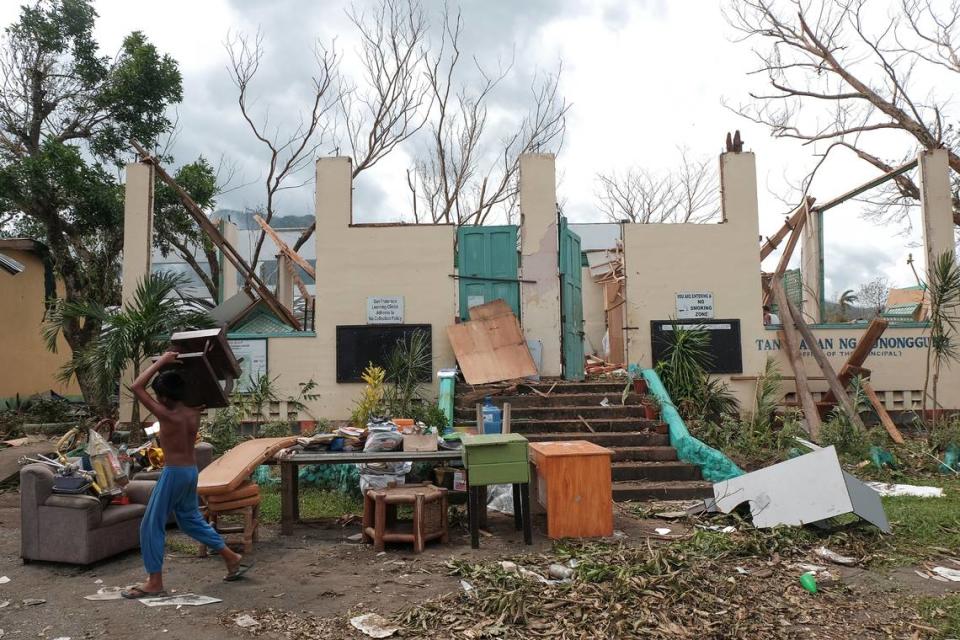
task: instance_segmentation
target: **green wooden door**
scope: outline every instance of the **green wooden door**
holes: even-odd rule
[[[462,226],[458,230],[459,311],[461,319],[469,320],[469,308],[498,299],[503,299],[510,305],[516,315],[520,317],[518,270],[518,226]]]
[[[561,215],[559,237],[559,267],[561,282],[561,311],[563,367],[563,377],[568,380],[582,380],[584,376],[583,322],[581,240],[577,234],[570,230],[566,218]]]

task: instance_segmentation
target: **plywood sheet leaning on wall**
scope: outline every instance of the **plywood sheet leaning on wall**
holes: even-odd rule
[[[509,306],[502,299],[470,308],[471,321],[450,326],[447,330],[449,340],[466,382],[470,384],[483,384],[537,375],[537,369],[526,343],[518,321]]]
[[[226,494],[240,486],[253,472],[257,467],[271,458],[279,451],[296,443],[296,437],[283,437],[279,438],[264,438],[245,441],[228,451],[201,471],[198,480],[198,494],[202,496]]]

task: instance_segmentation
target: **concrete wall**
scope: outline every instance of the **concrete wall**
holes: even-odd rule
[[[714,294],[715,319],[740,319],[743,374],[722,376],[747,410],[752,404],[757,376],[763,371],[767,357],[774,357],[785,379],[784,390],[790,400],[795,391],[790,365],[780,345],[776,328],[762,326],[755,160],[751,153],[721,155],[721,176],[724,223],[701,225],[668,224],[624,225],[625,256],[627,271],[627,325],[636,329],[628,330],[628,360],[646,366],[651,366],[650,320],[667,320],[676,316],[675,294],[684,291],[709,291]],[[923,324],[889,327],[864,365],[872,371],[872,383],[889,409],[920,408],[924,378],[927,332]],[[950,209],[942,204],[950,197],[942,159],[929,157],[927,186],[939,184],[937,192],[926,195],[926,201],[940,203],[926,211],[927,245],[945,244],[948,228],[944,221]],[[812,330],[836,370],[840,369],[867,325],[844,324],[815,326]],[[941,373],[940,399],[946,408],[960,409],[960,366],[954,366]],[[808,349],[800,351],[815,394],[824,393],[828,388]],[[820,245],[809,244],[808,257],[816,254]]]
[[[317,417],[348,418],[363,384],[337,384],[336,379],[336,326],[366,324],[366,298],[377,296],[403,296],[405,324],[432,324],[433,370],[456,364],[446,334],[446,327],[453,323],[456,314],[455,279],[448,277],[453,271],[454,227],[447,225],[351,225],[352,207],[351,160],[344,157],[318,159],[316,167],[316,204],[317,226],[314,236],[317,259],[316,308],[315,337],[272,337],[268,344],[268,364],[270,375],[281,375],[278,384],[288,393],[296,393],[296,384],[312,378],[318,383],[319,400],[310,409]],[[434,377],[434,393],[438,383]]]
[[[51,390],[63,395],[79,395],[80,391],[74,380],[67,384],[60,383],[56,378],[59,370],[71,357],[71,350],[62,337],[58,341],[58,353],[51,353],[46,348],[40,332],[45,310],[45,274],[43,259],[34,251],[3,248],[3,253],[24,265],[25,270],[14,277],[5,271],[0,271],[0,324],[3,330],[0,336],[3,354],[3,365],[0,369],[0,398],[12,398],[18,394],[23,398],[34,394]],[[59,295],[64,295],[62,284],[57,286]]]
[[[721,157],[722,195],[724,221],[718,224],[624,224],[625,261],[627,274],[626,297],[627,354],[629,362],[647,367],[652,366],[650,320],[668,320],[676,316],[676,294],[683,292],[706,291],[713,293],[716,319],[740,319],[744,371],[758,371],[765,361],[759,353],[747,351],[749,340],[763,329],[755,165],[753,153],[726,154]]]
[[[592,350],[585,348],[585,354],[595,353],[603,357],[602,341],[606,331],[606,314],[604,310],[604,287],[593,280],[588,267],[582,267],[582,293],[584,328],[585,335]]]
[[[521,315],[523,331],[528,340],[540,340],[542,344],[542,362],[540,372],[542,376],[560,376],[562,372],[560,292],[558,253],[559,247],[555,160],[552,154],[529,154],[521,157],[520,168],[521,254],[521,279],[533,282],[521,282]]]

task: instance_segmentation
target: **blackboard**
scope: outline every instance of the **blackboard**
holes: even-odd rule
[[[428,345],[432,347],[432,326],[428,324],[422,325],[404,324],[406,325],[349,325],[336,327],[336,379],[337,383],[354,382],[362,382],[361,375],[369,363],[383,367],[387,359],[399,340],[409,341],[416,331],[426,332]],[[421,382],[430,382],[433,376],[431,371]]]
[[[651,350],[654,365],[665,357],[668,344],[668,337],[674,325],[690,329],[700,327],[706,330],[710,338],[710,351],[713,357],[713,363],[706,371],[713,374],[743,373],[740,321],[736,319],[712,319],[710,320],[679,320],[651,321]]]

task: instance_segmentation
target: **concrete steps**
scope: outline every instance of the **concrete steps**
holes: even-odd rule
[[[712,496],[712,484],[703,481],[699,467],[678,460],[676,451],[670,444],[668,426],[662,422],[645,419],[639,395],[630,393],[622,403],[625,382],[592,381],[578,382],[544,380],[519,387],[517,392],[502,396],[494,395],[503,388],[491,388],[492,402],[501,407],[506,402],[511,403],[511,431],[524,435],[530,442],[585,440],[612,450],[613,495],[615,500],[691,499]],[[455,403],[455,425],[476,425],[476,396],[481,389],[460,385]],[[548,396],[528,392],[531,387]],[[607,406],[601,404],[606,398]]]
[[[577,418],[581,416],[587,420],[605,418],[633,418],[639,420],[644,420],[644,407],[637,405],[632,405],[623,406],[617,405],[605,407],[598,403],[591,405],[531,406],[521,407],[511,406],[511,416],[513,422],[528,420],[544,420],[554,418]],[[456,408],[455,413],[455,421],[475,421],[476,412],[475,408]]]
[[[633,501],[699,499],[713,497],[712,484],[705,481],[654,481],[614,482],[613,487],[613,497],[616,502]]]

